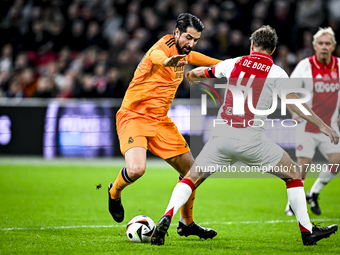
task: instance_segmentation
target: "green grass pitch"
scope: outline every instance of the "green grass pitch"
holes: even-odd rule
[[[194,212],[195,221],[204,226],[213,228],[219,233],[214,239],[205,240],[194,237],[180,237],[176,232],[176,226],[179,219],[179,213],[175,216],[164,245],[159,247],[144,243],[140,244],[131,243],[126,236],[125,227],[128,221],[136,215],[146,215],[152,218],[156,223],[163,214],[177,180],[178,174],[163,162],[150,160],[148,162],[146,174],[138,181],[124,190],[122,199],[125,210],[125,220],[119,224],[114,222],[107,208],[107,185],[116,178],[117,173],[123,165],[123,160],[57,160],[47,161],[34,159],[0,158],[0,254],[340,254],[340,234],[336,233],[329,238],[320,241],[316,246],[303,247],[295,217],[288,217],[283,214],[287,199],[285,183],[278,178],[213,178],[206,180],[197,191]],[[340,181],[337,177],[320,194],[321,216],[314,215],[309,211],[312,222],[323,222],[323,226],[336,223],[340,226]],[[305,183],[306,189],[310,188],[315,179],[307,179]],[[102,188],[97,191],[96,184],[102,184]]]

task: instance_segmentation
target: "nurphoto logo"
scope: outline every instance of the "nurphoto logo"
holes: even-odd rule
[[[214,102],[215,106],[217,105],[214,95],[215,94],[219,100],[221,107],[224,104],[215,89],[225,89],[225,95],[229,90],[232,95],[232,105],[223,107],[222,110],[225,115],[230,115],[245,117],[245,106],[247,106],[250,112],[258,117],[262,116],[266,116],[273,113],[278,108],[278,94],[280,95],[281,101],[281,115],[286,117],[286,109],[287,105],[292,104],[296,105],[305,115],[311,115],[309,111],[303,106],[303,103],[307,103],[311,98],[311,94],[307,89],[301,88],[285,88],[281,89],[279,94],[278,90],[274,88],[272,91],[272,103],[270,109],[257,109],[254,107],[253,96],[253,89],[251,86],[254,78],[249,78],[246,86],[241,85],[239,81],[236,82],[236,86],[227,84],[214,84],[214,87],[213,87],[202,82],[197,82],[200,84],[211,90],[213,94],[208,90],[204,88],[199,88],[207,93],[205,94],[201,94],[201,115],[207,115],[207,94],[210,96]],[[258,119],[255,118],[251,119],[242,119],[241,122],[236,122],[232,120],[220,119],[215,119],[213,124],[214,128],[217,124],[229,124],[230,126],[239,125],[243,125],[243,127],[262,127],[265,125],[265,121],[272,121],[272,127],[273,125],[273,120]],[[297,125],[297,121],[292,119],[285,119],[280,122],[283,127],[294,127]],[[301,98],[293,99],[287,99],[286,96],[291,93],[298,93],[301,95],[305,95]]]
[[[259,115],[268,115],[272,113],[276,110],[278,102],[277,97],[278,93],[276,89],[273,90],[273,100],[271,108],[267,110],[258,110],[254,108],[253,103],[253,94],[252,87],[243,86],[244,88],[226,84],[215,84],[214,87],[217,88],[223,88],[230,91],[233,96],[233,107],[228,107],[227,112],[228,115],[239,115],[243,116],[245,113],[244,107],[246,99],[249,110],[254,114]],[[286,88],[281,90],[281,115],[286,116],[286,108],[287,104],[293,104],[297,106],[305,115],[311,115],[310,113],[302,104],[307,102],[311,99],[311,95],[309,91],[303,88]],[[206,115],[207,110],[207,102],[206,95],[202,93],[201,98],[201,108],[202,115]],[[305,95],[305,98],[293,99],[287,99],[286,95],[290,93],[300,93]],[[207,93],[213,98],[216,106],[216,102],[211,93]],[[210,89],[214,89],[210,86],[204,83],[205,86],[209,86]]]

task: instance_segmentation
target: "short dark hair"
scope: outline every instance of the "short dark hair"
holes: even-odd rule
[[[276,30],[268,25],[263,25],[262,27],[253,32],[250,38],[250,40],[254,42],[255,47],[258,47],[270,53],[273,51],[277,44],[278,40],[277,33],[276,35]]]
[[[204,30],[204,26],[200,19],[197,17],[189,13],[182,13],[178,16],[177,21],[175,26],[175,30],[177,27],[180,31],[180,33],[182,33],[186,32],[188,27],[191,27],[195,29],[199,32],[201,32]]]

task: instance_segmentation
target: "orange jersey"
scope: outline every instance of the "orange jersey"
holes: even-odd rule
[[[185,66],[177,67],[169,67],[164,65],[164,61],[168,58],[175,55],[179,55],[173,35],[167,35],[163,37],[150,48],[141,61],[136,70],[127,90],[121,107],[130,110],[140,114],[148,115],[154,118],[158,118],[166,116],[172,102],[175,96],[178,87],[183,79]],[[190,64],[198,66],[212,66],[222,61],[220,60],[214,59],[197,52],[193,51],[182,59]]]

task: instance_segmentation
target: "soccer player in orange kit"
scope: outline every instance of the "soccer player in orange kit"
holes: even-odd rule
[[[212,66],[222,61],[208,57],[192,50],[199,40],[204,27],[202,22],[195,16],[188,13],[179,14],[173,35],[165,35],[148,50],[135,71],[134,76],[127,90],[121,107],[116,115],[118,136],[120,141],[120,149],[125,158],[126,165],[119,173],[116,180],[109,185],[109,210],[114,220],[121,223],[124,218],[124,211],[121,201],[121,194],[123,189],[134,182],[144,174],[146,167],[146,156],[147,149],[167,162],[180,174],[180,179],[188,172],[194,160],[187,143],[167,114],[178,87],[183,80],[185,65],[190,64],[198,66]],[[193,192],[187,203],[181,208],[181,218],[177,230],[178,234],[182,236],[196,235],[202,238],[213,238],[217,233],[213,230],[199,226],[193,221],[192,211],[195,193]]]

